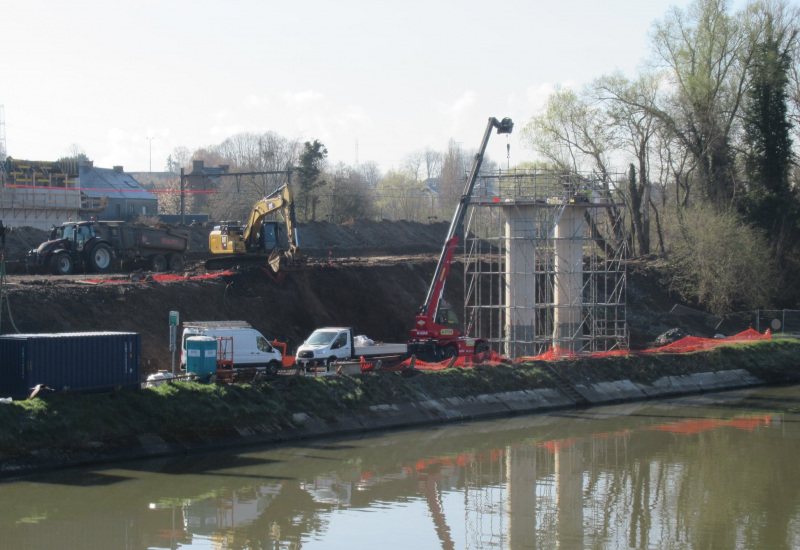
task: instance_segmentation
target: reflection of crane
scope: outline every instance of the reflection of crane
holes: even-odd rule
[[[290,185],[286,184],[276,190],[268,196],[258,201],[251,210],[247,224],[243,228],[235,222],[224,222],[215,228],[209,235],[209,250],[216,256],[206,261],[206,267],[212,269],[228,267],[244,262],[261,262],[268,255],[268,263],[274,272],[299,266],[304,263],[305,257],[301,255],[298,241],[293,196]],[[279,222],[265,219],[268,215],[275,212],[281,212],[286,229],[288,240],[288,248],[281,248]]]
[[[424,479],[424,491],[427,503],[433,520],[436,533],[442,545],[442,550],[454,550],[455,546],[442,507],[440,496],[436,489],[437,484],[442,480],[442,475],[440,471],[436,473],[417,474]]]
[[[467,356],[480,353],[488,349],[488,341],[477,339],[469,339],[461,335],[457,327],[452,310],[440,309],[440,303],[455,251],[459,241],[459,234],[463,227],[466,212],[492,130],[496,128],[498,134],[511,134],[514,125],[510,118],[505,118],[500,121],[493,117],[488,122],[479,150],[475,157],[465,188],[454,214],[427,296],[416,317],[415,327],[411,332],[411,338],[421,342],[432,342],[435,346],[436,355],[442,355],[446,358],[458,356]]]

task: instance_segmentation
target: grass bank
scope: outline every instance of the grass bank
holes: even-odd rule
[[[379,372],[350,377],[282,377],[273,382],[237,385],[207,385],[195,383],[175,383],[138,391],[96,395],[60,394],[0,405],[0,469],[5,472],[135,456],[142,448],[162,445],[167,453],[222,442],[242,441],[256,434],[283,434],[275,440],[290,438],[299,415],[331,424],[345,418],[358,418],[377,406],[420,403],[426,401],[552,388],[557,386],[549,366],[556,370],[561,378],[577,385],[624,380],[646,385],[665,377],[743,368],[766,384],[800,382],[800,340],[778,339],[718,348],[714,350],[676,355],[632,355],[600,359],[526,363],[518,365],[401,373]]]

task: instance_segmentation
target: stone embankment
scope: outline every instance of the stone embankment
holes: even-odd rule
[[[768,385],[800,383],[800,340],[783,339],[720,347],[710,351],[681,354],[642,355],[460,368],[439,371],[377,372],[353,376],[305,377],[291,376],[264,383],[223,385],[188,383],[165,384],[157,388],[100,395],[56,394],[46,398],[0,405],[0,472],[10,475],[60,467],[208,451],[364,433],[379,430],[405,428],[600,405]]]

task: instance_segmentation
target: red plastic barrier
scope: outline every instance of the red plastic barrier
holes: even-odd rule
[[[159,282],[165,282],[181,280],[197,280],[213,278],[234,274],[229,270],[226,271],[194,276],[186,276],[170,274],[156,274],[152,275],[152,281]],[[121,279],[87,279],[86,282],[97,283],[120,283],[143,282],[149,282],[142,279],[143,280]]]
[[[651,354],[658,353],[684,353],[712,349],[722,345],[772,339],[769,329],[762,335],[752,328],[730,337],[713,339],[690,336],[661,347],[644,350],[614,350],[602,352],[575,352],[556,346],[551,347],[548,351],[536,356],[518,358],[516,362],[539,360],[549,361],[553,360]],[[461,357],[440,362],[430,363],[418,360],[414,361],[414,368],[421,370],[441,370],[453,367],[468,368],[477,364],[493,366],[511,363],[512,361],[496,352],[490,350],[475,357]],[[412,359],[407,359],[402,362],[389,365],[381,365],[379,369],[385,371],[401,371],[410,368]],[[376,363],[361,359],[361,372],[375,371],[378,367]]]
[[[771,340],[771,333],[768,329],[763,335],[752,329],[748,329],[738,334],[727,338],[705,338],[690,336],[681,339],[661,347],[644,350],[614,350],[602,352],[575,352],[554,346],[547,351],[536,356],[519,358],[517,362],[536,360],[548,360],[607,357],[612,356],[663,353],[683,353],[713,349],[722,345],[763,340]]]

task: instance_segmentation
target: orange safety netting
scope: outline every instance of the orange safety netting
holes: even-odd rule
[[[515,362],[568,359],[591,358],[660,353],[684,353],[712,349],[722,345],[772,339],[769,329],[763,335],[752,329],[747,330],[727,338],[705,338],[689,336],[661,347],[644,350],[615,350],[600,352],[575,352],[555,346],[543,353],[536,356],[518,358]],[[422,370],[442,370],[447,368],[456,367],[468,368],[478,364],[491,366],[513,363],[510,359],[496,352],[490,350],[477,355],[454,358],[442,362],[430,363],[411,358],[398,363],[384,364],[361,359],[361,372],[368,372],[376,370],[389,371],[402,371],[411,368]]]
[[[182,280],[196,280],[214,278],[227,275],[232,275],[233,271],[228,270],[224,271],[194,276],[187,276],[171,274],[154,274],[145,280],[131,279],[87,279],[86,282],[97,283],[120,283],[143,282],[148,282],[152,281],[157,282],[164,282]]]
[[[379,362],[371,362],[361,358],[361,372],[369,372],[374,370],[393,371],[402,371],[411,368],[422,370],[442,370],[447,368],[456,367],[468,368],[478,364],[491,366],[495,366],[503,363],[510,364],[511,360],[492,350],[488,351],[472,356],[457,357],[440,362],[429,363],[415,358],[410,358],[398,363],[394,363],[387,365],[379,364]]]
[[[615,350],[600,352],[575,352],[555,346],[543,353],[536,356],[519,358],[516,362],[539,360],[574,359],[583,358],[595,358],[613,356],[660,353],[683,353],[713,349],[722,345],[762,340],[771,340],[771,334],[768,329],[763,335],[752,329],[748,329],[738,334],[727,338],[704,338],[692,336],[688,336],[666,345],[645,350]]]

